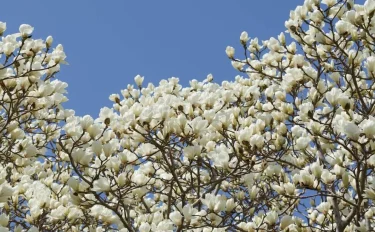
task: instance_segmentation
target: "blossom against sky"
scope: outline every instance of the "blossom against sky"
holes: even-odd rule
[[[277,1],[272,0],[254,1],[239,0],[235,1],[174,1],[170,0],[160,1],[57,1],[53,2],[41,1],[2,1],[2,9],[15,9],[2,11],[0,20],[7,23],[8,33],[17,32],[19,24],[26,23],[35,27],[34,36],[42,38],[53,35],[55,43],[63,43],[69,65],[63,68],[58,78],[68,83],[69,101],[64,106],[74,109],[78,115],[90,114],[97,117],[100,107],[111,106],[108,96],[113,93],[118,93],[129,84],[135,84],[133,79],[138,73],[145,77],[145,83],[152,82],[156,84],[161,80],[174,76],[179,77],[183,85],[187,85],[189,80],[194,79],[203,80],[209,73],[213,74],[215,81],[232,80],[240,73],[233,69],[225,53],[226,46],[230,44],[238,44],[238,35],[243,31],[248,31],[250,37],[258,37],[265,40],[272,36],[276,37],[280,32],[285,30],[284,22],[288,19],[290,11],[303,2],[299,0]]]

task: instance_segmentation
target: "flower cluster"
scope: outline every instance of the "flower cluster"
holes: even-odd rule
[[[324,231],[373,231],[375,227],[375,97],[375,1],[368,0],[361,6],[351,0],[306,0],[292,12],[285,24],[287,32],[260,43],[257,38],[250,38],[247,32],[241,33],[239,42],[245,54],[243,58],[236,57],[235,48],[228,46],[225,51],[234,68],[242,72],[234,80],[215,83],[210,73],[204,81],[191,80],[188,87],[180,86],[178,77],[162,80],[158,85],[144,84],[144,77],[139,75],[134,78],[135,84],[109,97],[114,106],[101,108],[98,119],[88,115],[80,117],[60,105],[68,99],[64,96],[67,84],[53,78],[66,57],[61,44],[51,51],[52,37],[42,40],[32,40],[33,27],[21,24],[20,32],[1,38],[0,47],[3,62],[0,67],[0,162],[0,226],[3,231],[161,231],[217,232],[224,231],[296,231],[301,232]],[[6,23],[0,23],[0,35],[6,30]]]

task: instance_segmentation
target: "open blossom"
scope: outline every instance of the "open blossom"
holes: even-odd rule
[[[257,134],[253,135],[250,139],[250,143],[252,146],[256,146],[257,148],[261,148],[264,144],[264,140],[263,136],[259,135],[260,134]]]
[[[20,24],[19,30],[20,32],[22,37],[27,37],[32,34],[32,33],[34,29],[33,27],[27,24],[22,24],[21,26]]]
[[[360,129],[355,123],[351,122],[348,122],[343,125],[343,131],[349,138],[354,140],[358,140],[361,131],[360,130]]]
[[[335,26],[337,32],[341,35],[346,33],[350,33],[352,29],[352,25],[348,22],[340,20],[340,21],[337,22]]]
[[[143,185],[147,183],[149,179],[141,172],[140,171],[136,171],[133,175],[132,177],[132,181],[138,185]]]
[[[201,149],[200,146],[189,146],[184,148],[184,155],[189,159],[193,159],[195,156],[200,154],[201,153]]]
[[[330,173],[328,170],[324,169],[322,172],[321,177],[322,181],[327,184],[329,184],[333,183],[333,182],[336,178],[336,176]]]
[[[301,149],[302,150],[306,148],[311,141],[311,139],[310,138],[306,136],[301,136],[303,137],[299,137],[296,141],[296,147],[297,149]]]
[[[180,226],[182,222],[182,216],[180,212],[176,211],[172,212],[169,216],[169,217],[176,226]]]
[[[365,66],[369,74],[375,75],[374,70],[375,72],[375,57],[373,56],[369,56],[371,57],[368,57],[366,61]]]
[[[289,225],[293,224],[293,218],[291,216],[287,215],[283,217],[282,218],[280,222],[280,229],[282,229],[282,230],[287,228]]]
[[[275,224],[277,220],[278,216],[277,212],[273,211],[269,212],[268,212],[265,219],[268,224],[271,225]]]
[[[5,202],[12,196],[13,192],[13,190],[9,184],[2,183],[4,184],[0,185],[0,202]]]
[[[185,220],[190,221],[191,221],[197,218],[198,210],[190,205],[185,205],[182,210],[183,215],[185,219]]]
[[[64,63],[65,58],[66,60],[66,55],[63,49],[63,46],[60,44],[56,46],[56,50],[55,48],[51,55],[51,59],[55,64]]]
[[[366,2],[364,4],[364,8],[366,13],[369,14],[373,13],[375,9],[375,3],[371,0],[366,0]]]
[[[150,227],[149,223],[145,222],[144,224],[143,222],[139,228],[139,231],[142,232],[149,232],[151,229],[151,225]]]
[[[140,85],[141,87],[143,82],[144,78],[145,77],[143,77],[139,75],[137,75],[134,79],[136,83],[136,85],[140,87]]]
[[[369,118],[364,120],[359,126],[368,138],[373,138],[375,135],[375,118],[373,116],[369,116]]]
[[[102,177],[98,179],[99,180],[94,181],[94,186],[93,190],[96,191],[101,191],[106,192],[110,190],[110,182],[105,178]]]

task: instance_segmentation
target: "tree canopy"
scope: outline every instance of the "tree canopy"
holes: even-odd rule
[[[18,33],[5,35],[6,23],[0,23],[0,105],[0,231],[118,231],[122,232],[177,231],[207,232],[234,231],[254,232],[279,231],[299,232],[328,231],[375,231],[375,97],[375,1],[367,0],[363,5],[355,4],[354,0],[306,0],[292,12],[285,24],[287,31],[264,41],[249,37],[248,32],[242,32],[239,39],[242,50],[238,56],[233,47],[228,46],[225,51],[233,66],[240,74],[233,79],[216,84],[211,74],[203,81],[191,80],[188,87],[180,86],[178,77],[163,80],[157,85],[143,83],[145,78],[139,75],[134,78],[135,84],[109,97],[114,106],[101,108],[98,119],[89,115],[77,116],[72,109],[64,109],[67,84],[55,78],[66,58],[62,44],[52,48],[53,40],[51,35],[44,40],[32,38],[33,26],[22,24]]]

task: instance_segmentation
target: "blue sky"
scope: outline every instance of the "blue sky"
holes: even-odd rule
[[[78,115],[90,114],[96,118],[102,106],[111,106],[108,96],[113,93],[118,93],[129,84],[133,84],[135,75],[139,74],[145,77],[145,83],[152,82],[156,85],[160,80],[175,76],[185,87],[191,79],[203,80],[207,74],[212,73],[216,82],[233,79],[239,73],[233,69],[224,52],[227,44],[239,49],[239,37],[241,32],[246,30],[250,37],[257,37],[262,40],[277,36],[280,32],[285,30],[284,23],[288,18],[289,12],[303,2],[299,0],[278,1],[272,0],[252,1],[248,0],[224,1],[213,0],[197,1],[175,1],[171,0],[155,1],[91,1],[87,0],[71,1],[25,1],[3,1],[0,21],[7,22],[7,33],[16,32],[20,24],[27,23],[35,27],[34,38],[44,38],[51,34],[54,38],[54,44],[63,43],[69,65],[63,67],[57,78],[69,83],[68,94],[69,102],[65,103],[66,108],[74,109]]]

